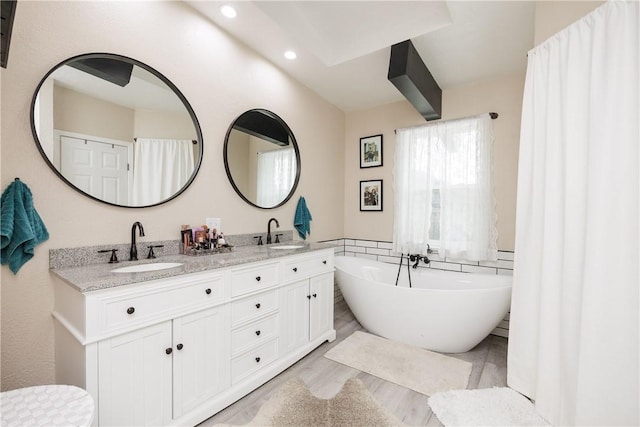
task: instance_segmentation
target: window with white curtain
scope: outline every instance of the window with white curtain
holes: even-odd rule
[[[489,113],[469,118],[432,123],[422,126],[398,130],[397,135],[394,172],[394,218],[393,249],[399,253],[427,253],[427,245],[437,248],[441,256],[477,261],[497,259],[497,219],[493,186],[493,173],[492,156],[493,134],[492,122]]]
[[[259,206],[270,207],[276,206],[282,202],[287,197],[293,186],[294,179],[295,181],[297,165],[295,152],[293,148],[282,149],[266,151],[258,153],[257,172],[257,203]]]

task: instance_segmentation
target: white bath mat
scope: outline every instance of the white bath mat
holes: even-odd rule
[[[466,388],[472,367],[471,363],[409,345],[392,341],[360,331],[357,331],[323,355],[327,358],[421,393],[430,396],[438,392],[457,389]]]
[[[438,393],[429,398],[428,403],[433,412],[445,427],[456,426],[545,426],[549,424],[536,412],[534,405],[525,397],[512,389],[504,387],[495,387],[487,389],[467,390],[457,390]]]

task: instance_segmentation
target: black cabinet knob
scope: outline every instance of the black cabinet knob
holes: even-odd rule
[[[260,303],[256,303],[255,306],[257,309],[260,309],[261,305]]]
[[[209,288],[208,287],[205,291],[206,294],[209,295],[211,294],[212,290]]]
[[[127,307],[126,313],[130,315],[134,313],[135,312],[135,308],[133,307],[129,307],[128,309]]]
[[[324,260],[321,262],[326,265],[328,263],[326,262],[328,261]]]
[[[317,298],[317,294],[315,292],[313,295],[314,298]]]
[[[258,336],[262,333],[260,332],[262,331],[258,330],[254,332],[256,333],[255,334]]]
[[[298,268],[297,270],[297,267],[294,267],[292,270],[295,272],[297,272]]]
[[[256,357],[255,359],[256,363],[259,363],[261,359],[260,357]]]
[[[258,275],[256,278],[256,282],[257,280],[259,282],[261,279],[260,275],[259,277]]]
[[[182,350],[183,348],[183,343],[182,345],[181,343],[177,345],[177,350]]]
[[[311,299],[311,295],[307,295],[307,298],[310,299]]]
[[[166,354],[169,355],[171,354],[173,350],[171,349],[173,348],[166,348],[165,351]]]

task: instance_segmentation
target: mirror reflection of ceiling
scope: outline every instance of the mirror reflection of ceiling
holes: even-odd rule
[[[200,165],[202,156],[202,136],[195,114],[181,92],[161,74],[139,61],[113,54],[87,54],[72,58],[56,66],[43,78],[34,96],[31,115],[33,131],[37,146],[48,164],[62,180],[76,190],[92,198],[112,205],[128,207],[141,207],[152,206],[169,201],[185,190],[195,177]]]
[[[296,140],[289,126],[278,116],[267,110],[255,109],[244,112],[231,125],[225,139],[224,153],[225,167],[229,181],[238,195],[246,202],[253,206],[265,209],[271,209],[281,206],[289,200],[295,191],[299,179],[300,169],[300,156]]]
[[[164,111],[185,112],[185,108],[182,102],[164,82],[148,71],[140,67],[133,67],[129,83],[124,87],[120,88],[108,81],[67,65],[64,65],[51,74],[57,85],[106,101],[135,110],[144,109]]]

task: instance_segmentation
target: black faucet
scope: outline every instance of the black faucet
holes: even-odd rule
[[[268,229],[266,239],[266,244],[270,244],[272,243],[271,232],[270,230],[272,221],[275,221],[277,229],[278,227],[279,229],[279,223],[277,219],[275,218],[271,218],[268,222]]]
[[[427,255],[413,254],[415,255],[409,255],[409,260],[415,264],[411,267],[415,269],[419,266],[418,265],[421,260],[426,264],[430,264],[430,261]]]
[[[137,253],[136,241],[135,230],[136,226],[138,227],[139,231],[139,236],[141,237],[145,236],[144,230],[142,224],[138,221],[137,221],[132,225],[131,232],[131,240],[130,257],[130,261],[138,260]]]

